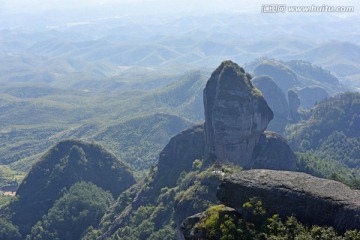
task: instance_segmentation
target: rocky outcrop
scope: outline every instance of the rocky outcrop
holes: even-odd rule
[[[276,116],[276,113],[286,118],[288,115],[288,106],[286,96],[270,76],[257,76],[251,79],[254,86],[260,90],[264,96],[265,100]]]
[[[192,163],[197,159],[202,159],[204,155],[205,142],[204,137],[204,130],[203,125],[198,125],[184,131],[172,138],[170,141],[162,151],[159,156],[158,169],[156,175],[156,181],[162,182],[164,186],[171,187],[175,186],[178,178],[181,172],[185,171],[189,171],[192,167]]]
[[[271,77],[267,76],[257,76],[252,79],[252,84],[262,92],[267,103],[274,113],[274,118],[269,124],[267,129],[273,131],[278,132],[283,134],[285,126],[287,124],[287,120],[289,112],[289,108],[286,96],[283,92],[274,81]]]
[[[201,219],[205,218],[205,214],[206,213],[202,212],[189,217],[185,219],[182,223],[180,227],[180,232],[181,230],[182,236],[179,238],[178,236],[177,240],[179,240],[188,239],[186,240],[195,239],[193,240],[201,239],[204,237],[204,233],[202,232],[196,231],[198,230],[194,227],[201,221]]]
[[[274,132],[266,132],[261,135],[257,144],[253,152],[252,161],[249,168],[265,169],[282,170],[287,170],[296,171],[296,157],[293,151],[292,151],[285,138],[278,134]]]
[[[323,100],[329,97],[330,95],[323,87],[317,86],[309,86],[307,87],[296,89],[296,92],[299,97],[301,104],[302,107],[308,109],[313,107],[315,105],[314,104],[318,103]]]
[[[198,224],[208,217],[208,216],[207,212],[202,212],[189,217],[184,220],[181,225],[180,229],[183,235],[183,239],[189,240],[193,240],[206,239],[206,232],[202,229],[198,229]],[[224,219],[225,216],[230,217],[228,216],[233,217],[238,219],[241,217],[240,215],[235,209],[224,206],[219,206],[222,208],[217,211],[219,215],[219,219]],[[219,237],[215,239],[219,239],[223,236],[217,236]]]
[[[300,105],[300,100],[296,92],[292,90],[290,90],[288,91],[289,109],[289,119],[293,121],[294,122],[298,122],[300,119],[299,109]]]
[[[312,225],[321,225],[332,226],[339,231],[343,231],[351,229],[360,229],[360,191],[354,190],[339,182],[314,177],[304,173],[268,170],[249,170],[225,177],[218,189],[217,196],[222,203],[236,209],[240,212],[244,203],[255,197],[260,198],[269,214],[278,214],[283,217],[294,215],[299,220],[304,223]]]
[[[229,61],[225,61],[213,72],[205,87],[204,92],[205,124],[205,139],[206,147],[205,152],[207,159],[220,161],[226,163],[232,163],[243,166],[249,165],[256,144],[260,136],[266,128],[269,122],[273,117],[273,113],[260,91],[252,85],[249,74],[246,74],[244,70],[235,63]]]

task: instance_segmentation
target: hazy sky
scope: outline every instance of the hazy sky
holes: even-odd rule
[[[324,4],[331,5],[352,5],[359,7],[359,0],[345,0],[341,1],[331,0],[32,0],[28,1],[24,0],[0,0],[0,11],[9,13],[16,12],[29,12],[42,11],[52,9],[81,8],[93,6],[98,6],[96,7],[115,5],[120,6],[127,6],[131,5],[141,11],[145,9],[149,12],[156,11],[160,9],[172,11],[223,11],[244,11],[259,12],[262,4],[271,3],[275,3],[293,5],[309,5],[313,4],[320,5]]]

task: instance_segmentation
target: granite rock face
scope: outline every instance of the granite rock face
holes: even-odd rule
[[[193,240],[206,239],[206,232],[197,228],[197,224],[204,220],[207,216],[206,212],[202,212],[189,217],[184,220],[181,225],[180,229],[183,234],[183,238],[181,240],[185,239],[188,240]],[[241,216],[235,209],[224,206],[218,213],[219,213],[219,219],[223,219],[225,215],[240,219]],[[219,236],[215,239],[219,239],[223,236]]]
[[[186,130],[185,130],[172,138],[170,141],[162,151],[159,156],[158,169],[156,175],[160,183],[162,178],[166,177],[166,186],[171,187],[175,186],[177,180],[179,176],[182,171],[187,171],[192,168],[194,160],[203,158],[205,145],[204,134],[204,130],[203,125],[198,125]]]
[[[243,166],[249,165],[251,160],[252,154],[260,136],[262,134],[273,117],[273,113],[260,91],[253,86],[250,80],[250,75],[245,73],[245,71],[235,63],[229,61],[225,61],[213,72],[204,89],[205,131],[205,141],[206,145],[205,154],[206,158],[212,160],[217,160],[226,163],[232,163]]]
[[[287,123],[287,119],[289,114],[289,108],[287,98],[283,92],[271,77],[267,76],[256,76],[251,80],[254,86],[260,90],[263,94],[266,101],[274,113],[274,118],[269,124],[267,129],[273,131],[280,133],[284,132]]]
[[[315,103],[317,103],[329,97],[331,97],[330,96],[329,92],[324,89],[323,87],[315,86],[307,86],[307,87],[296,89],[296,92],[299,97],[301,104],[301,106],[308,109],[313,107]]]
[[[225,177],[218,189],[217,196],[222,203],[226,205],[234,208],[241,212],[242,205],[251,198],[258,197],[263,203],[268,213],[273,214],[277,213],[283,217],[295,215],[299,221],[307,224],[324,226],[332,226],[339,231],[343,231],[351,229],[360,229],[360,191],[353,190],[341,183],[335,181],[318,178],[304,173],[268,170],[249,170]]]
[[[266,169],[281,170],[287,170],[296,171],[296,157],[293,151],[292,151],[285,138],[278,134],[274,132],[270,132],[266,131],[260,136],[259,140],[254,149],[251,163],[249,168]]]
[[[288,91],[289,109],[289,117],[292,121],[296,122],[300,120],[300,115],[298,111],[300,106],[300,99],[296,92],[292,90],[290,90]]]
[[[265,99],[269,106],[271,108],[275,115],[277,114],[281,116],[286,118],[288,115],[288,105],[286,96],[270,76],[256,76],[251,80],[254,86],[258,88],[263,94]]]

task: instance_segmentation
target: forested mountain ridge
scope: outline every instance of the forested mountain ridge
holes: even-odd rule
[[[147,170],[156,160],[159,151],[163,148],[170,137],[196,122],[202,119],[202,87],[205,82],[205,76],[197,70],[175,77],[172,82],[159,89],[138,90],[119,92],[85,91],[73,89],[65,89],[43,86],[38,86],[18,84],[0,89],[5,93],[0,94],[1,130],[0,138],[3,143],[0,147],[0,161],[1,165],[7,165],[19,175],[24,175],[35,161],[50,147],[63,139],[74,138],[80,138],[86,140],[96,140],[110,149],[119,157],[133,166],[138,170]],[[148,139],[143,141],[135,136],[131,136],[130,129],[142,124],[140,135],[148,135],[146,124],[154,129]],[[118,128],[122,135],[114,137],[107,134],[110,128],[124,127],[123,131]],[[131,148],[148,149],[143,153],[137,153],[134,161],[133,150],[127,150]],[[119,144],[116,139],[123,138],[127,134],[131,137]],[[152,126],[148,124],[161,119],[159,123]],[[35,89],[39,89],[38,93],[31,91]],[[161,139],[156,138],[157,133]]]
[[[289,138],[290,142],[295,149],[307,150],[319,148],[329,136],[335,132],[342,132],[347,138],[358,138],[360,130],[360,118],[359,114],[360,108],[360,94],[348,92],[349,93],[344,93],[328,99],[324,100],[316,105],[311,111],[311,115],[309,120],[301,122],[299,124],[291,126],[289,129]]]
[[[320,102],[311,110],[309,119],[292,125],[288,125],[286,131],[286,135],[291,145],[298,153],[298,166],[299,170],[321,177],[330,178],[346,183],[354,187],[359,188],[360,177],[359,176],[360,142],[359,135],[360,125],[359,110],[360,97],[359,93],[347,92],[324,100]]]
[[[216,189],[222,178],[223,174],[228,174],[241,170],[238,166],[223,164],[220,175],[216,166],[208,159],[209,154],[205,152],[206,139],[203,126],[201,125],[187,130],[173,138],[160,154],[158,166],[154,167],[143,181],[134,185],[134,179],[130,174],[132,181],[128,182],[127,188],[111,206],[105,214],[100,219],[100,215],[93,216],[91,225],[84,224],[80,231],[84,234],[83,239],[93,239],[106,237],[112,239],[120,237],[126,239],[149,239],[170,238],[174,237],[182,221],[188,216],[205,210],[218,202],[215,196]],[[98,141],[108,144],[108,138],[121,141],[120,145],[109,143],[115,150],[119,147],[126,150],[126,144],[130,142],[129,147],[148,142],[136,150],[143,149],[152,142],[164,141],[172,135],[193,124],[192,122],[165,112],[139,117],[135,114],[133,118],[106,128],[101,128],[92,133]],[[23,217],[19,218],[18,214],[28,208],[20,202],[27,182],[32,182],[29,186],[37,183],[29,179],[34,173],[33,169],[18,190],[19,200],[8,205],[16,211],[12,222],[20,227],[20,233],[29,235],[29,240],[37,236],[41,239],[52,234],[63,234],[63,230],[57,230],[57,222],[52,220],[55,213],[59,213],[59,206],[71,205],[72,197],[60,191],[60,187],[49,205],[43,210],[37,210],[39,222],[33,221],[26,224],[27,220]],[[95,148],[102,152],[101,147],[76,141],[66,141],[61,143],[46,154],[44,159],[65,146],[64,156],[57,154],[57,159],[61,159],[57,169],[71,177],[67,178],[71,183],[68,188],[78,181],[99,181],[87,178],[92,174],[81,177],[82,172],[87,173],[94,167],[88,163],[95,162],[88,157]],[[287,142],[275,133],[264,133],[256,146],[253,156],[253,160],[257,167],[264,163],[267,169],[282,165],[294,169],[295,158],[291,157],[291,163],[285,164],[290,158],[283,156],[294,156],[290,148],[286,148]],[[193,104],[192,96],[200,93],[199,89],[202,85],[202,78],[195,73],[176,83],[168,85],[156,93],[146,94],[137,98],[162,102],[169,106],[183,106],[182,101],[169,101],[174,96],[187,90],[191,91],[187,94],[178,95]],[[245,73],[243,69],[229,61],[223,63],[218,76],[214,73],[213,79],[217,79],[225,85],[215,88],[215,93],[209,89],[203,93],[225,98],[216,101],[223,101],[228,108],[235,107],[230,103],[234,93],[228,95],[228,91],[234,91],[226,82],[233,80],[234,74],[242,77],[248,86],[252,89],[251,75]],[[289,125],[289,129],[300,129],[303,124],[317,122],[313,119],[320,119],[321,124],[331,116],[324,117],[320,106],[331,99],[338,99],[339,105],[332,103],[325,106],[329,107],[340,108],[350,104],[348,117],[354,115],[357,111],[357,99],[360,94],[352,93],[345,93],[337,97],[328,99],[318,103],[312,111],[309,120],[304,120],[294,125]],[[41,182],[48,181],[41,189],[47,189],[47,185],[51,186],[64,177],[53,171],[49,171],[52,181],[46,180],[48,174],[46,170]],[[261,92],[254,88],[251,92],[253,98],[266,103]],[[266,106],[260,105],[251,111],[266,111]],[[219,105],[219,113],[227,115],[229,111]],[[90,134],[83,125],[83,130],[79,129],[78,134],[85,133]],[[34,170],[46,161],[42,160],[33,166]],[[79,170],[75,175],[65,169]],[[98,201],[104,201],[109,206],[109,198],[105,198]],[[348,126],[356,127],[357,117],[354,122]],[[113,175],[107,174],[101,180],[105,180]],[[134,130],[138,131],[139,137],[134,137]],[[41,202],[43,207],[45,202],[40,199],[33,202]],[[124,164],[118,169],[128,169]],[[101,189],[93,190],[101,195]],[[46,192],[36,196],[48,196]],[[6,225],[9,232],[12,225]],[[148,157],[150,153],[140,153]],[[80,176],[76,180],[70,176]],[[27,190],[31,197],[33,191]],[[242,87],[236,91],[245,91]],[[268,108],[270,120],[272,114]],[[89,149],[89,154],[82,148]],[[205,103],[205,109],[210,107]],[[232,121],[229,115],[228,123]],[[208,122],[211,115],[207,115]],[[94,226],[86,230],[89,225]],[[67,234],[76,234],[71,231]],[[69,145],[74,145],[70,150]],[[125,170],[128,175],[130,170]],[[105,209],[103,204],[100,209]],[[189,86],[195,86],[192,90]],[[223,122],[227,118],[221,118]],[[278,142],[274,146],[273,141]],[[31,214],[32,218],[37,214]],[[255,77],[254,83],[258,82]],[[213,101],[208,99],[207,103]],[[85,190],[89,187],[84,186]]]
[[[0,0],[0,239],[9,240],[128,240],[189,239],[195,233],[194,239],[294,239],[359,240],[359,230],[345,231],[358,225],[358,194],[350,188],[360,188],[358,117],[358,95],[340,93],[360,90],[359,33],[360,18],[357,13],[360,4],[355,1],[347,9],[355,12],[297,13],[264,14],[267,6],[254,1],[245,5],[238,1],[170,1],[43,1]],[[216,195],[218,186],[226,181],[230,186],[227,200]],[[277,169],[276,174],[252,176],[251,172],[274,172],[270,170],[247,170],[252,168]],[[248,179],[245,191],[231,188],[240,179]],[[192,233],[186,235],[181,227],[184,220],[193,223]],[[286,172],[282,170],[300,171],[330,180],[318,179],[303,173]],[[293,4],[291,0],[284,0],[287,7]],[[344,103],[335,102],[335,98],[343,98]],[[331,188],[333,196],[324,194]],[[267,204],[272,197],[276,204]]]
[[[45,215],[53,205],[55,201],[61,197],[64,189],[68,189],[76,183],[82,181],[89,181],[109,192],[115,197],[135,183],[134,178],[128,167],[114,156],[99,145],[93,143],[89,143],[73,140],[67,140],[59,143],[51,149],[34,165],[17,190],[17,199],[9,205],[9,210],[15,214],[11,218],[14,224],[18,225],[21,234],[25,235],[29,233],[32,226]]]

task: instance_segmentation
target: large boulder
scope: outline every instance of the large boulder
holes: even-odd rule
[[[271,108],[275,115],[277,114],[282,117],[287,118],[288,114],[288,106],[287,99],[285,95],[272,78],[268,76],[257,76],[251,79],[251,80],[254,86],[260,90],[263,94],[265,99],[269,106]]]
[[[205,229],[200,229],[198,228],[198,224],[202,222],[206,219],[210,217],[208,215],[209,208],[207,211],[193,215],[185,219],[182,223],[180,227],[180,229],[182,233],[182,237],[176,239],[179,240],[192,240],[207,239]],[[216,207],[219,215],[219,219],[223,219],[230,216],[232,218],[237,219],[241,218],[241,215],[234,209],[221,205]],[[215,238],[218,239],[225,239],[223,238],[225,237],[220,235]]]
[[[265,131],[260,137],[258,142],[254,150],[251,163],[247,168],[267,169],[280,170],[287,170],[296,171],[296,157],[294,153],[287,142],[285,138],[275,132],[271,132]]]
[[[232,163],[243,166],[249,165],[256,144],[260,136],[267,127],[268,124],[273,117],[273,113],[259,90],[253,86],[250,80],[251,76],[235,63],[228,61],[224,61],[212,74],[206,85],[204,92],[205,128],[205,140],[206,146],[205,153],[207,158],[214,161],[216,160],[227,163]]]
[[[225,177],[221,183],[217,192],[217,196],[222,203],[226,205],[234,208],[241,212],[242,207],[244,203],[255,197],[261,199],[268,213],[273,214],[277,213],[283,217],[295,215],[297,219],[306,224],[332,226],[339,231],[343,231],[351,229],[360,229],[360,191],[353,190],[341,183],[335,181],[318,178],[304,173],[268,170],[251,170],[245,171]]]
[[[331,97],[330,96],[329,92],[322,87],[318,86],[306,86],[308,87],[300,88],[296,89],[296,92],[299,97],[301,104],[302,107],[308,109],[313,107],[314,105],[315,104],[329,97]]]
[[[300,119],[299,109],[300,105],[300,99],[296,92],[292,90],[290,90],[288,91],[289,109],[289,119],[293,121],[294,122],[298,122]]]
[[[257,76],[252,79],[252,84],[262,92],[267,103],[274,113],[274,118],[269,124],[267,129],[276,132],[283,133],[287,123],[287,119],[289,114],[289,108],[288,104],[287,99],[284,93],[278,86],[272,78],[268,76]]]
[[[192,167],[194,160],[203,158],[204,150],[205,146],[204,133],[204,129],[203,125],[198,125],[186,130],[185,130],[172,138],[166,146],[161,152],[159,156],[158,169],[156,175],[156,180],[160,182],[164,186],[170,187],[174,187],[178,178],[183,171],[189,171]]]

